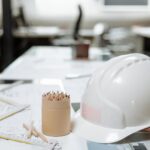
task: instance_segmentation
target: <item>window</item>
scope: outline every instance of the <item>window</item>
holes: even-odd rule
[[[142,5],[143,6],[148,5],[148,0],[105,0],[104,3],[106,5],[128,5],[126,6],[134,5],[138,5],[138,6]]]

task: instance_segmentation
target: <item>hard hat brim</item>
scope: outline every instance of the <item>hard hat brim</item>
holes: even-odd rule
[[[132,127],[128,127],[121,129],[106,128],[98,125],[93,124],[86,120],[82,117],[81,118],[80,112],[77,112],[77,113],[73,119],[72,122],[72,132],[90,141],[96,142],[99,143],[112,143],[117,142],[123,139],[136,132],[146,128],[150,127],[150,122],[144,125],[140,126]]]

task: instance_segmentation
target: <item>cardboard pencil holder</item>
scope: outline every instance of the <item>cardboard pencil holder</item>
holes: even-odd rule
[[[70,132],[70,96],[67,95],[62,93],[56,93],[52,92],[54,93],[48,93],[42,96],[42,130],[45,135],[52,136],[63,136],[69,134]]]

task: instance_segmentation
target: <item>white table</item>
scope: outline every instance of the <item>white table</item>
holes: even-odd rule
[[[31,49],[19,58],[4,70],[4,71],[0,76],[0,78],[15,79],[35,79],[50,78],[50,79],[54,78],[61,79],[67,92],[71,95],[71,102],[80,102],[81,100],[82,95],[84,91],[89,78],[82,78],[74,79],[70,80],[64,78],[69,73],[91,73],[97,68],[102,67],[103,63],[101,60],[101,51],[97,49],[93,48],[90,51],[90,55],[89,60],[72,60],[71,57],[71,50],[68,46],[68,48],[64,47],[65,48],[59,47],[32,47]],[[87,150],[87,147],[86,140],[82,138],[78,137],[72,133],[67,136],[58,138],[62,143],[63,145],[63,150]],[[45,149],[40,147],[9,141],[0,139],[0,148],[6,150],[18,150],[22,149],[23,150],[43,150]],[[128,139],[125,140],[127,141],[135,141],[140,139],[139,136],[134,135]],[[98,150],[98,145],[92,150]],[[150,145],[149,142],[147,142],[147,146],[149,149]],[[150,136],[146,135],[146,137],[148,140]],[[4,85],[0,85],[0,88],[4,87]]]
[[[93,73],[94,70],[102,65],[103,63],[100,59],[100,51],[96,49],[91,49],[90,51],[90,55],[89,60],[72,60],[71,57],[71,50],[68,46],[68,48],[64,47],[65,48],[57,47],[32,47],[30,50],[20,57],[5,69],[3,73],[1,74],[0,78],[23,79],[33,79],[50,78],[61,79],[67,92],[71,95],[71,101],[74,102],[80,102],[83,93],[89,78],[82,78],[69,80],[65,79],[65,76],[70,73]],[[61,138],[60,139],[63,144],[63,150],[85,150],[87,149],[86,142],[84,139],[78,137],[71,133],[71,134],[65,137]],[[20,149],[25,150],[29,150],[33,149],[40,150],[44,148],[23,144],[15,142],[3,140],[0,140],[0,146],[2,149],[9,150],[11,146],[11,150],[18,150]]]
[[[94,72],[96,68],[100,67],[103,63],[101,60],[101,52],[99,49],[93,48],[90,51],[90,55],[89,60],[72,60],[71,57],[71,48],[67,47],[32,47],[31,49],[6,68],[1,77],[14,79],[18,78],[19,79],[29,79],[50,78],[57,78],[62,80],[64,84],[66,91],[72,95],[74,101],[79,102],[80,99],[86,86],[86,84],[89,78],[83,78],[71,80],[66,80],[65,77],[68,74],[81,74],[92,73]]]
[[[30,26],[32,27],[19,27],[18,29],[14,30],[13,34],[15,37],[22,38],[53,38],[60,37],[64,35],[65,35],[64,31],[61,30],[57,27],[41,27],[43,26],[34,27]]]
[[[150,27],[149,26],[145,27],[147,26],[143,27],[145,26],[133,26],[132,31],[134,33],[137,35],[144,37],[150,38]]]

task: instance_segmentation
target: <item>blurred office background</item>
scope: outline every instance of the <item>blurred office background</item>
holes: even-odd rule
[[[90,47],[96,47],[100,49],[103,53],[108,52],[115,56],[123,54],[136,52],[149,54],[150,50],[150,44],[149,40],[150,36],[150,0],[0,0],[0,72],[6,67],[14,60],[31,47],[36,45],[57,46],[71,46],[75,45],[80,41],[90,41]]]

